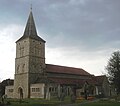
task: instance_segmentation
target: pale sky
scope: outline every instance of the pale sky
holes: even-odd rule
[[[98,75],[105,73],[105,67],[107,64],[108,60],[113,52],[120,49],[120,0],[0,0],[0,65],[0,81],[9,78],[13,79],[15,71],[15,65],[16,45],[15,43],[23,34],[26,23],[30,10],[30,4],[32,3],[34,17],[38,34],[42,38],[46,41],[46,63],[73,67],[82,68],[91,74]]]

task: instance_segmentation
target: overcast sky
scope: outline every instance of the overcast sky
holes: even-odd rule
[[[30,4],[32,3],[34,17],[37,29],[38,35],[46,41],[46,63],[66,66],[82,68],[91,74],[98,75],[105,73],[105,67],[109,58],[110,58],[112,52],[120,49],[120,0],[0,0],[0,81],[9,78],[14,78],[15,66],[16,45],[15,43],[23,34],[26,23],[30,10]]]

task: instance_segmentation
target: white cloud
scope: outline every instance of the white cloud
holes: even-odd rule
[[[1,37],[0,42],[0,52],[1,50],[0,55],[0,65],[1,63],[0,72],[0,80],[2,80],[8,78],[12,78],[14,77],[15,65],[15,51],[16,43],[15,45],[16,38],[20,35],[21,27],[22,26],[12,25],[14,24],[10,25],[9,25],[5,27],[0,26],[0,39]]]
[[[87,1],[88,0],[70,0],[70,4],[77,5],[82,4],[80,5],[85,5]]]
[[[82,68],[89,72],[89,73],[97,75],[101,75],[103,71],[104,73],[105,71],[104,69],[107,63],[108,59],[108,53],[110,56],[111,50],[112,49],[105,50],[101,50],[94,52],[90,52],[79,50],[75,48],[61,47],[63,48],[46,48],[46,63],[51,64],[61,65],[66,66],[75,67]]]

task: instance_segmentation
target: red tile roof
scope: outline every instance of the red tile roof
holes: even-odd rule
[[[61,84],[82,84],[82,85],[86,82],[83,80],[76,79],[64,78],[47,78],[50,80],[56,83]]]
[[[47,72],[58,73],[70,74],[81,75],[91,75],[91,74],[80,68],[76,68],[63,66],[55,65],[50,64],[46,64],[46,67],[47,71],[46,69]]]
[[[79,79],[65,78],[56,78],[50,77],[52,78],[47,78],[50,80],[56,83],[61,84],[77,84],[84,85],[86,81],[88,84],[97,84],[97,82],[91,79]]]
[[[87,80],[88,84],[97,85],[98,83],[96,80],[92,79],[87,79],[86,82]]]
[[[102,76],[95,76],[93,79],[97,81],[99,85],[103,84],[103,82],[106,76],[104,75],[100,75]]]

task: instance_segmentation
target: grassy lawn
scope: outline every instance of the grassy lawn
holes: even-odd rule
[[[60,101],[57,99],[48,100],[40,99],[26,99],[22,100],[21,104],[18,99],[9,99],[6,101],[8,101],[12,104],[9,106],[57,106],[61,104],[70,104],[71,102],[70,103],[70,98],[66,98],[64,101]],[[75,101],[77,102],[72,105],[75,106],[73,105],[78,106],[120,106],[120,102],[106,100],[106,101],[101,100],[96,102],[88,101],[84,100],[86,101],[82,100],[84,101],[79,100],[81,101]]]
[[[120,106],[120,102],[116,102],[106,101],[100,101],[91,103],[87,103],[83,104],[85,103],[81,104],[76,105],[78,106]]]
[[[61,103],[59,101],[55,101],[51,100],[52,101],[47,100],[37,99],[25,99],[21,101],[21,104],[19,100],[15,100],[11,99],[12,100],[9,100],[11,104],[11,106],[56,106]]]
[[[61,104],[66,104],[70,103],[70,100],[69,99],[65,99],[65,101],[60,101],[57,99],[46,100],[44,99],[25,99],[21,101],[21,104],[19,99],[8,99],[5,101],[9,101],[11,105],[9,106],[57,106]]]

